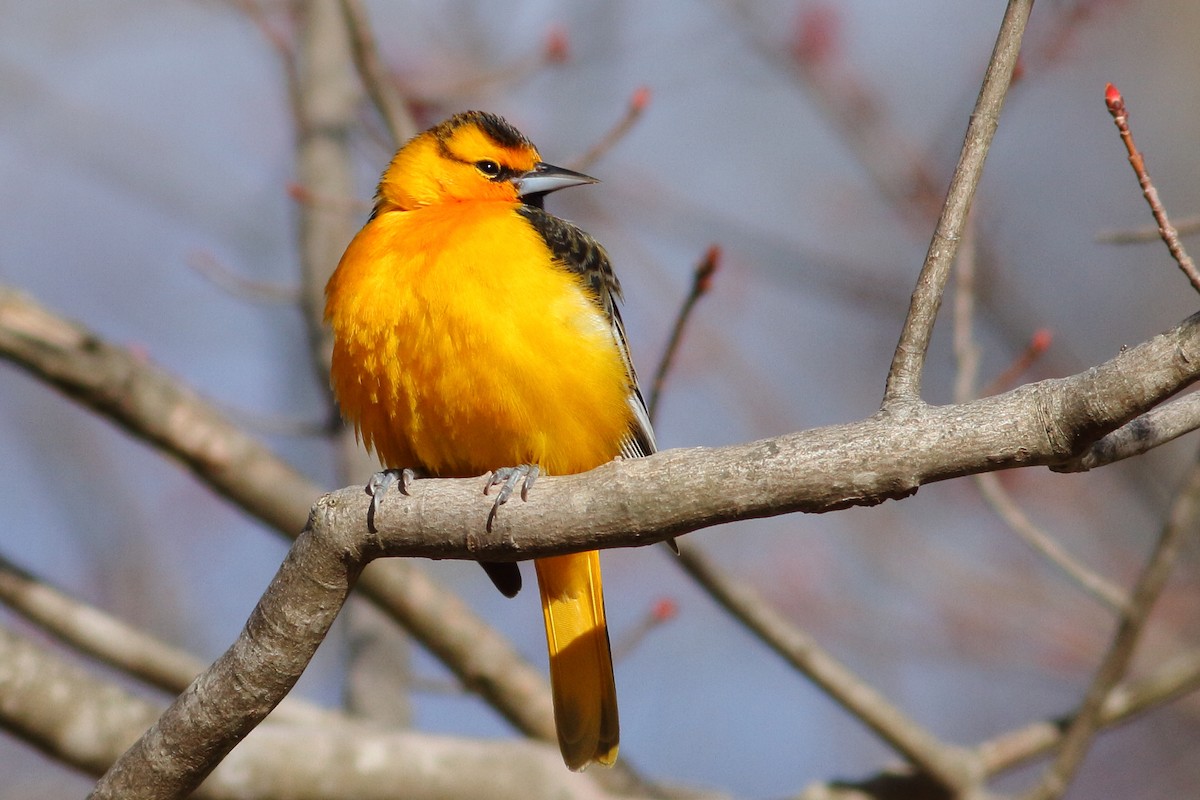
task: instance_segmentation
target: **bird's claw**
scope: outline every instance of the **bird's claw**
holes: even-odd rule
[[[524,464],[518,466],[501,468],[494,471],[485,486],[483,494],[487,495],[492,487],[501,486],[495,500],[495,506],[503,505],[511,496],[518,484],[522,484],[521,493],[522,500],[527,499],[527,494],[540,474],[540,468],[535,465]]]
[[[373,474],[366,485],[365,491],[372,497],[368,511],[368,528],[372,533],[376,532],[375,519],[379,509],[379,504],[386,493],[398,483],[402,494],[408,495],[410,486],[415,479],[415,474],[412,469],[406,468],[401,470],[391,469],[382,470]]]
[[[520,496],[522,500],[526,500],[530,489],[541,473],[540,466],[528,464],[524,464],[513,467],[505,467],[493,471],[484,486],[484,495],[489,494],[490,489],[496,486],[500,487],[487,520],[487,531],[491,530],[493,522],[499,508],[509,500],[518,485],[521,485]]]

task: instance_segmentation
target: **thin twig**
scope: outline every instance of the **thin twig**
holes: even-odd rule
[[[898,130],[899,126],[887,115],[882,94],[860,75],[854,73],[837,59],[844,47],[840,35],[841,12],[835,3],[802,4],[788,47],[781,47],[757,32],[751,14],[766,5],[745,0],[731,0],[728,4],[733,12],[744,18],[743,28],[755,50],[786,74],[799,80],[806,94],[838,132],[838,140],[855,159],[889,205],[907,220],[925,225],[936,210],[940,198],[929,158],[923,156]],[[773,38],[780,26],[773,19],[770,31]]]
[[[0,602],[35,625],[41,630],[78,651],[104,662],[145,683],[173,694],[183,691],[193,679],[205,669],[207,663],[187,652],[164,642],[90,605],[86,604],[28,573],[0,556]],[[276,719],[291,722],[327,721],[338,715],[290,696],[276,709]]]
[[[207,251],[196,251],[188,256],[185,263],[215,285],[236,297],[256,302],[286,304],[298,303],[300,293],[296,288],[280,284],[249,279],[237,273]]]
[[[1009,389],[1020,377],[1027,370],[1041,357],[1050,346],[1053,340],[1053,334],[1047,327],[1035,331],[1024,350],[1014,359],[1010,365],[992,379],[979,393],[984,396],[997,393]]]
[[[1127,671],[1152,610],[1165,586],[1185,538],[1193,532],[1200,516],[1200,452],[1173,503],[1158,541],[1136,584],[1107,651],[1099,665],[1080,706],[1066,731],[1056,757],[1037,786],[1027,796],[1027,800],[1056,800],[1063,795],[1081,764],[1103,720],[1102,712],[1108,696]]]
[[[1105,98],[1107,107],[1113,118],[1128,153],[1129,161],[1137,177],[1145,198],[1158,225],[1159,234],[1176,262],[1196,290],[1200,292],[1200,273],[1180,241],[1178,232],[1172,225],[1160,200],[1156,189],[1147,172],[1143,155],[1136,147],[1128,121],[1128,113],[1123,96],[1112,83],[1106,85]]]
[[[1010,0],[985,75],[979,96],[969,122],[962,150],[924,263],[919,276],[888,375],[883,403],[885,407],[899,401],[919,401],[922,373],[933,327],[974,194],[978,184],[1019,54],[1022,37],[1034,0]]]
[[[630,97],[625,112],[615,125],[610,129],[582,155],[571,161],[571,168],[584,172],[610,150],[629,133],[633,126],[642,116],[650,101],[650,90],[646,87],[638,87]]]
[[[1162,235],[1157,226],[1146,226],[1134,229],[1101,231],[1096,237],[1096,241],[1100,243],[1119,245],[1142,244],[1152,242],[1161,241]],[[1181,236],[1185,236],[1200,233],[1200,216],[1189,216],[1176,221],[1174,225],[1177,233]]]
[[[622,636],[612,645],[612,658],[615,664],[624,660],[644,641],[651,632],[674,619],[678,613],[678,605],[669,598],[661,598],[645,613],[640,621],[632,628],[624,632]]]
[[[350,38],[355,65],[363,85],[383,120],[392,141],[392,147],[398,147],[417,134],[418,127],[395,83],[384,68],[371,27],[367,11],[360,0],[340,0]]]
[[[1052,537],[1032,522],[1000,482],[996,473],[974,475],[977,486],[984,498],[997,515],[1031,547],[1078,587],[1113,611],[1120,612],[1128,606],[1128,596],[1120,587],[1082,564],[1069,553]]]
[[[719,266],[721,251],[719,245],[711,245],[694,269],[691,287],[676,317],[671,334],[652,381],[648,404],[648,414],[652,424],[655,420],[659,401],[665,381],[672,367],[686,328],[697,302],[711,289],[713,277]]]
[[[1034,524],[1025,514],[994,473],[981,473],[973,477],[984,500],[1000,518],[1030,546],[1076,585],[1115,611],[1125,608],[1127,598],[1122,590],[1072,557],[1054,538]],[[953,298],[953,345],[956,361],[956,374],[954,396],[956,402],[967,402],[976,396],[976,385],[979,363],[979,349],[975,341],[974,328],[977,255],[974,214],[969,214],[954,268],[955,284]],[[1007,387],[1010,377],[1020,374],[1048,345],[1048,337],[1035,335],[1029,348],[988,387]]]
[[[878,735],[917,769],[925,773],[949,791],[965,790],[975,772],[975,764],[966,752],[939,741],[933,734],[907,715],[823,648],[806,632],[789,622],[747,582],[734,580],[727,576],[695,546],[683,546],[677,560],[680,566],[722,606],[790,664],[821,688],[825,693]]]
[[[955,360],[955,379],[953,395],[955,402],[966,402],[975,398],[979,370],[980,352],[974,333],[976,294],[977,253],[974,214],[969,214],[963,232],[963,236],[954,265],[955,282],[952,311],[952,343]]]
[[[1200,688],[1200,650],[1194,650],[1174,657],[1157,667],[1146,677],[1123,682],[1109,692],[1101,711],[1099,725],[1108,728],[1127,722],[1137,715],[1170,702]],[[1074,717],[1063,718],[1037,722],[1003,734],[983,743],[976,748],[987,775],[992,776],[1015,768],[1052,750],[1060,744]]]

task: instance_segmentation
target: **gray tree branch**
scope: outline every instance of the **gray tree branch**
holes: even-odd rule
[[[1005,394],[950,406],[906,405],[901,413],[885,410],[861,422],[815,429],[739,446],[666,451],[647,458],[614,462],[582,475],[548,477],[528,501],[505,505],[489,533],[485,524],[491,504],[475,479],[417,481],[408,496],[388,495],[375,518],[376,530],[366,527],[368,499],[359,486],[324,495],[235,644],[173,704],[97,785],[93,798],[174,798],[192,790],[236,743],[254,728],[293,686],[325,634],[366,562],[385,556],[504,560],[525,559],[605,547],[637,547],[724,522],[800,511],[821,512],[909,496],[925,483],[1010,467],[1044,465],[1067,459],[1101,436],[1200,378],[1200,314],[1084,373],[1024,386]]]
[[[1200,393],[1190,393],[1153,409],[1098,440],[1077,456],[1060,464],[1052,465],[1051,469],[1058,472],[1082,472],[1140,455],[1200,427]]]
[[[0,556],[0,602],[50,635],[79,652],[104,662],[145,683],[173,694],[183,691],[206,666],[204,661],[75,598],[26,572]],[[287,721],[326,721],[335,714],[295,698],[287,698],[276,711],[273,719]]]
[[[242,742],[194,793],[199,800],[369,800],[395,797],[398,786],[410,800],[484,796],[498,800],[525,800],[530,797],[557,797],[566,800],[596,800],[614,796],[591,776],[564,771],[556,746],[530,741],[481,741],[384,730],[330,713],[319,721],[263,725]],[[161,712],[161,707],[81,668],[27,638],[0,627],[0,725],[59,760],[88,773],[100,775]]]
[[[873,731],[906,759],[912,766],[942,788],[955,791],[966,789],[980,772],[969,752],[944,743],[823,648],[806,632],[788,621],[749,583],[731,579],[697,548],[685,545],[679,552],[680,564],[712,597],[783,658]]]
[[[934,323],[976,190],[1017,61],[1025,27],[1033,7],[1033,0],[1011,0],[1008,4],[974,109],[970,118],[961,152],[923,265],[921,269],[888,375],[884,403],[920,398],[921,377]]]

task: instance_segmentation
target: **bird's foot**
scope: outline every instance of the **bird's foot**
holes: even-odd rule
[[[537,465],[523,464],[513,467],[506,467],[498,469],[492,472],[484,486],[484,495],[489,494],[490,489],[496,486],[500,487],[488,516],[486,528],[489,532],[499,508],[509,500],[519,484],[521,488],[520,495],[522,500],[526,500],[528,493],[541,473],[541,469]]]
[[[379,509],[379,504],[386,493],[397,483],[402,494],[408,495],[410,485],[415,479],[415,473],[412,469],[386,469],[373,474],[366,485],[364,490],[372,497],[368,511],[368,530],[372,533],[376,532],[375,519]]]

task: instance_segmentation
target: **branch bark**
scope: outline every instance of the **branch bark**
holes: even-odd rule
[[[981,178],[984,164],[1017,61],[1024,31],[1034,0],[1010,0],[997,39],[965,136],[963,145],[910,305],[888,376],[884,399],[885,406],[896,401],[913,400],[920,398],[921,377],[933,327],[975,192]]]
[[[1200,393],[1191,393],[1149,411],[1093,443],[1079,455],[1060,464],[1051,465],[1052,470],[1060,472],[1082,472],[1140,455],[1175,439],[1200,427]]]
[[[317,501],[308,523],[235,644],[175,702],[97,785],[93,798],[172,798],[192,789],[277,704],[297,680],[367,561],[386,556],[503,560],[525,559],[605,547],[641,546],[719,523],[798,511],[821,512],[908,496],[924,483],[1008,467],[1042,465],[1062,460],[1200,377],[1200,313],[1179,326],[1076,376],[1028,385],[1008,393],[954,406],[907,405],[901,413],[886,410],[858,423],[826,427],[733,447],[667,451],[646,458],[614,462],[582,475],[552,477],[540,482],[531,502],[507,504],[488,532],[485,525],[491,505],[475,479],[417,480],[408,497],[392,492],[381,505],[372,531],[366,526],[368,499],[359,486],[332,492]]]
[[[395,797],[399,785],[410,800],[486,796],[495,800],[524,800],[530,797],[556,797],[565,800],[594,800],[614,796],[596,780],[597,776],[564,771],[556,746],[519,740],[481,741],[383,730],[328,712],[321,720],[290,724],[266,724],[247,737],[195,792],[197,800],[275,800],[281,796],[299,800],[371,800]],[[85,670],[27,638],[0,627],[0,727],[12,731],[56,759],[88,773],[100,775],[161,712],[161,707]]]
[[[441,558],[519,560],[602,547],[640,546],[720,523],[800,511],[819,513],[909,496],[925,483],[1007,468],[1057,464],[1088,447],[1093,441],[1200,378],[1200,317],[1198,313],[1174,328],[1077,375],[1025,385],[1007,393],[949,406],[915,405],[898,410],[884,410],[860,422],[818,428],[736,446],[671,450],[641,459],[614,462],[582,475],[548,477],[540,482],[531,502],[506,504],[489,534],[483,524],[491,507],[475,479],[415,481],[411,496],[389,495],[379,507],[377,544],[382,554]],[[327,495],[322,505],[333,526],[356,526],[364,537],[368,498],[357,488]]]

